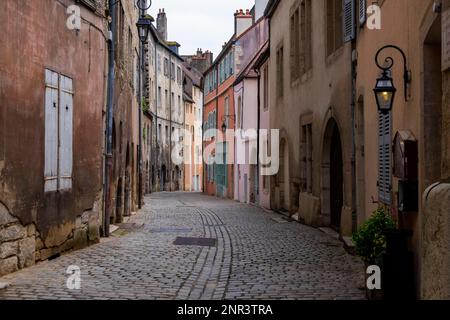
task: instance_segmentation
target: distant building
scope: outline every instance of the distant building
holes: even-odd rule
[[[213,62],[213,53],[209,51],[204,52],[199,48],[196,53],[197,54],[191,55],[183,55],[182,58],[193,68],[194,68],[203,74],[211,65]]]
[[[184,124],[183,90],[182,59],[178,54],[179,43],[167,41],[167,17],[164,9],[159,9],[156,28],[152,25],[146,60],[149,70],[146,84],[148,107],[148,115],[152,121],[149,128],[151,139],[147,156],[148,166],[148,182],[153,192],[162,191],[175,191],[183,189],[184,168],[182,162],[172,161],[172,150],[180,144],[178,156],[182,160],[182,144]]]
[[[185,176],[184,181],[184,190],[199,192],[203,190],[203,159],[202,155],[203,151],[202,135],[203,102],[202,74],[186,62],[183,63],[184,85],[184,92],[183,96],[185,112],[185,126],[184,147],[184,155],[185,163],[184,172]]]
[[[254,22],[249,29],[243,30],[237,37],[235,41],[236,61],[236,80],[234,84],[234,100],[236,119],[236,131],[235,156],[234,199],[245,203],[262,204],[269,208],[269,192],[268,183],[263,184],[269,177],[259,175],[262,168],[259,164],[259,153],[263,150],[258,140],[260,129],[269,128],[267,116],[268,112],[267,101],[259,97],[264,96],[262,83],[266,80],[266,71],[261,78],[260,65],[269,49],[269,35],[268,20],[261,17],[252,17]],[[258,1],[250,13],[263,11],[268,1]]]

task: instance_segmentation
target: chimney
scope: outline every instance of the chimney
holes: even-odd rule
[[[157,18],[157,29],[162,38],[166,41],[168,36],[167,33],[167,18],[164,7],[163,9],[159,9],[159,12]]]
[[[251,27],[253,22],[253,18],[250,12],[251,11],[247,9],[245,13],[243,9],[237,10],[234,15],[235,17],[235,36],[238,37],[243,33],[249,28]]]

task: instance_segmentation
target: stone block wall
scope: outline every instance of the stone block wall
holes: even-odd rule
[[[36,228],[35,224],[22,225],[20,221],[10,213],[6,207],[0,203],[0,276],[8,274],[33,265],[38,262],[74,249],[80,249],[94,243],[98,242],[100,238],[101,212],[100,201],[97,201],[92,210],[86,211],[73,222],[68,222],[57,230],[70,229],[67,237],[62,236],[63,232],[50,233],[44,239]]]

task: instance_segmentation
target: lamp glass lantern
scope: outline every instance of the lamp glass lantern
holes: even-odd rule
[[[379,111],[385,114],[391,111],[392,109],[396,92],[397,91],[393,83],[393,79],[389,75],[389,71],[384,71],[381,77],[377,79],[376,85],[374,91],[378,108]]]
[[[222,132],[225,133],[227,129],[227,126],[225,122],[223,122],[222,127]]]
[[[138,31],[141,43],[145,43],[147,41],[151,26],[151,18],[149,17],[142,17],[138,20],[137,25]]]

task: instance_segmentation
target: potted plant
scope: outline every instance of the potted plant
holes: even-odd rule
[[[390,215],[386,211],[383,207],[379,207],[373,214],[359,229],[357,232],[353,234],[352,239],[355,245],[356,252],[363,260],[365,264],[365,268],[364,272],[366,275],[366,281],[368,276],[366,273],[367,267],[371,265],[376,265],[383,269],[383,256],[386,251],[386,234],[388,231],[396,229],[396,224]],[[368,299],[379,299],[383,297],[382,290],[368,290],[366,286],[366,291]]]

